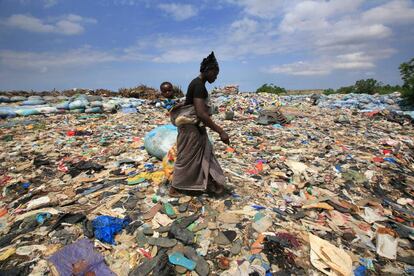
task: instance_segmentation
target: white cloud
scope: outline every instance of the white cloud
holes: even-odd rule
[[[43,20],[30,15],[19,14],[15,14],[2,21],[3,24],[10,27],[20,29],[31,32],[44,33],[54,33],[66,35],[75,35],[80,34],[84,32],[84,24],[89,23],[96,23],[97,21],[91,18],[84,18],[78,15],[72,14],[62,16],[58,19],[48,22],[47,20]]]
[[[335,70],[363,70],[370,69],[375,67],[375,61],[382,58],[386,58],[392,55],[395,51],[394,49],[388,48],[386,49],[376,50],[369,52],[349,52],[345,54],[341,54],[336,56],[326,56],[322,57],[318,60],[310,61],[301,61],[292,63],[273,66],[264,70],[266,73],[275,74],[281,74],[303,76],[328,75]]]
[[[18,2],[22,5],[27,5],[33,3],[39,4],[43,5],[44,8],[49,8],[56,5],[56,3],[57,5],[59,0],[18,0]],[[16,0],[8,0],[11,1],[16,2]]]
[[[284,6],[284,1],[278,0],[227,0],[228,3],[235,4],[239,6],[243,7],[244,13],[248,15],[255,16],[261,18],[269,19],[274,18],[281,14]]]
[[[159,63],[184,63],[188,62],[201,61],[202,59],[206,54],[205,52],[196,50],[197,49],[176,49],[172,50],[168,50],[157,56],[152,59],[152,61]]]
[[[328,27],[330,26],[329,19],[336,20],[342,15],[346,14],[348,15],[356,11],[358,7],[362,4],[363,0],[349,0],[345,1],[341,0],[332,0],[330,1],[302,1],[291,7],[287,10],[279,27],[280,30],[284,32],[290,32],[312,30],[316,30]]]
[[[400,0],[381,2],[365,11],[363,5],[364,0],[351,0],[347,1],[337,0],[326,1],[310,0],[297,2],[285,7],[280,23],[273,22],[274,31],[269,33],[274,36],[270,39],[259,32],[250,35],[249,39],[239,42],[239,44],[249,45],[245,52],[260,54],[256,46],[267,45],[268,54],[282,52],[292,53],[296,52],[301,53],[302,61],[272,66],[264,70],[268,73],[306,76],[331,74],[334,70],[366,70],[375,68],[377,61],[388,58],[397,52],[389,46],[394,40],[394,25],[407,24],[414,21],[414,5],[408,1]],[[267,23],[263,21],[258,21],[257,30],[265,29]],[[256,43],[254,45],[249,42],[253,39]]]
[[[259,56],[277,54],[284,54],[293,52],[306,53],[302,62],[296,62],[289,66],[282,67],[278,66],[271,72],[298,72],[303,75],[324,74],[337,70],[349,70],[375,67],[376,61],[390,56],[389,54],[382,56],[370,56],[369,60],[358,59],[353,61],[342,58],[351,53],[360,53],[377,52],[382,49],[389,47],[389,42],[392,38],[393,30],[391,26],[377,22],[368,22],[361,19],[363,11],[363,0],[355,0],[343,1],[339,0],[325,1],[318,0],[310,1],[291,1],[287,2],[277,1],[272,2],[243,0],[239,1],[229,0],[222,0],[228,3],[241,6],[245,8],[237,19],[224,28],[220,28],[217,32],[204,35],[177,37],[161,36],[148,42],[146,48],[137,50],[141,53],[151,47],[156,50],[154,61],[177,63],[188,62],[201,57],[200,53],[214,50],[222,60],[243,60],[246,56],[253,55]],[[260,15],[259,11],[269,12]],[[271,18],[276,14],[280,18]],[[256,15],[254,18],[247,15]],[[182,51],[183,47],[187,51]]]
[[[0,50],[0,64],[5,67],[21,69],[26,69],[44,72],[51,68],[58,68],[74,66],[81,66],[114,61],[120,59],[115,56],[106,52],[94,50],[88,47],[85,47],[76,49],[65,52],[56,53],[52,52],[25,52],[6,50]]]
[[[367,11],[362,14],[362,19],[367,22],[375,22],[383,24],[407,24],[414,23],[414,6],[412,1],[406,0],[395,0],[373,8]]]
[[[264,71],[268,73],[279,74],[283,74],[301,76],[309,76],[326,75],[330,73],[330,72],[326,67],[324,64],[313,64],[308,62],[298,61],[300,62],[291,63],[278,66],[273,66],[268,69]]]
[[[176,20],[178,21],[182,21],[190,18],[198,14],[198,10],[194,6],[187,4],[181,4],[172,3],[168,4],[159,4],[158,7],[165,12],[170,15]]]
[[[132,6],[141,5],[143,4],[147,7],[149,7],[151,3],[152,0],[107,0],[110,2],[115,5],[122,6]]]
[[[257,21],[247,18],[243,18],[243,19],[235,21],[231,24],[230,29],[231,35],[233,40],[236,41],[241,41],[245,39],[248,39],[251,35],[257,31],[258,25],[259,25]]]
[[[316,33],[315,35],[317,38],[316,44],[320,46],[325,46],[340,45],[345,46],[363,44],[384,39],[391,36],[392,32],[390,28],[380,24],[363,25],[358,22],[346,21],[341,21],[337,23],[330,25],[329,29],[324,32]]]
[[[11,27],[19,28],[27,31],[34,32],[39,32],[43,33],[54,32],[55,30],[55,26],[48,24],[43,23],[40,19],[31,16],[20,14],[16,14],[11,16],[5,20],[5,24]]]
[[[45,9],[46,8],[49,8],[56,5],[58,2],[58,0],[43,0],[44,4]]]

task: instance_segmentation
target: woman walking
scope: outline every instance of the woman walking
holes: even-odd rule
[[[177,196],[183,191],[203,191],[207,190],[217,195],[223,194],[225,181],[225,177],[221,168],[213,152],[212,146],[208,138],[206,126],[219,134],[221,141],[229,145],[229,137],[227,133],[211,119],[210,108],[208,104],[209,95],[205,86],[206,82],[212,83],[216,80],[219,73],[219,66],[213,51],[208,57],[203,59],[200,68],[200,72],[199,76],[192,80],[188,87],[185,103],[174,108],[171,112],[171,118],[173,123],[178,126],[177,149],[177,158],[175,163],[172,184],[170,191],[170,196]]]

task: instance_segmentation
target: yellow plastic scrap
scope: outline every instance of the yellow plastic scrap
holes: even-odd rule
[[[313,208],[329,210],[334,210],[334,208],[330,205],[326,203],[322,202],[318,203],[310,204],[302,206],[302,209],[313,209]]]
[[[174,166],[177,155],[177,148],[176,143],[168,152],[166,156],[163,158],[162,165],[165,175],[167,178],[167,179],[171,181],[174,169]]]
[[[156,184],[158,185],[159,184],[165,179],[165,175],[164,171],[159,171],[155,172],[142,172],[139,174],[133,177],[127,178],[128,184],[132,185],[137,184],[146,180],[150,180]]]
[[[155,172],[151,173],[151,180],[156,184],[161,184],[161,182],[165,179],[165,175],[164,171],[157,171],[159,172]]]
[[[3,261],[7,259],[12,255],[16,253],[16,248],[8,248],[8,249],[0,253],[0,261]]]

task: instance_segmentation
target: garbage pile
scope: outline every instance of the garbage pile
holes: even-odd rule
[[[353,94],[334,94],[326,96],[327,95],[318,95],[318,100],[317,104],[322,108],[339,109],[339,108],[356,109],[367,112],[375,110],[381,110],[385,109],[392,110],[400,110],[399,106],[402,102],[401,94],[398,92],[386,95]],[[280,99],[285,103],[299,103],[305,101],[309,101],[311,95],[293,95],[289,96],[281,96]]]
[[[231,85],[227,85],[221,88],[221,87],[216,88],[212,91],[215,93],[220,93],[228,95],[231,94],[235,94],[239,93],[239,85],[235,84],[229,84]]]
[[[143,85],[142,85],[132,88],[123,88],[119,89],[119,93],[121,97],[136,98],[142,99],[153,100],[157,99],[160,95],[160,92],[153,88]]]
[[[106,89],[96,89],[94,90],[90,89],[76,88],[60,91],[56,90],[48,91],[0,91],[0,102],[13,102],[15,99],[9,99],[13,97],[26,98],[33,96],[49,97],[49,102],[52,98],[61,97],[75,97],[79,95],[99,96],[104,97],[127,97],[145,99],[152,100],[157,98],[160,96],[160,92],[153,88],[149,87],[145,85],[141,85],[131,88],[122,88],[117,91],[113,91]],[[175,90],[181,90],[178,86]]]
[[[69,112],[70,113],[111,113],[119,111],[129,113],[136,113],[138,107],[146,100],[132,98],[106,97],[82,94],[77,96],[72,97],[60,96],[56,97],[46,96],[31,96],[27,97],[19,96],[14,96],[9,98],[5,97],[0,97],[0,118],[10,118],[18,116],[26,116],[44,114],[52,114]]]
[[[72,88],[74,89],[69,89],[61,91],[56,90],[48,91],[0,91],[0,98],[9,98],[17,96],[26,98],[32,96],[36,96],[49,97],[50,101],[52,98],[61,97],[59,96],[71,97],[76,96],[81,94],[85,95],[102,96],[108,97],[112,96],[115,97],[119,95],[118,92],[113,91],[106,89],[95,89],[95,90],[79,88]]]
[[[0,275],[200,275],[400,275],[413,273],[414,203],[414,129],[412,125],[389,120],[380,114],[354,112],[350,109],[323,109],[303,100],[285,105],[279,109],[289,120],[284,124],[258,124],[259,112],[269,106],[281,106],[280,98],[270,95],[238,95],[213,97],[219,111],[212,118],[222,124],[231,137],[231,146],[223,145],[215,133],[210,133],[217,157],[226,175],[231,194],[216,199],[205,194],[170,198],[164,162],[148,154],[145,148],[145,136],[157,127],[170,123],[166,110],[143,101],[139,106],[139,113],[122,112],[97,114],[59,113],[46,116],[18,117],[0,121]],[[232,110],[233,118],[224,121],[225,110]]]

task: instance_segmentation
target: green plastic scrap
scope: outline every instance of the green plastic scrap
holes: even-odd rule
[[[163,209],[166,215],[167,214],[169,217],[173,217],[177,215],[176,214],[173,207],[170,203],[167,202],[163,204]]]

